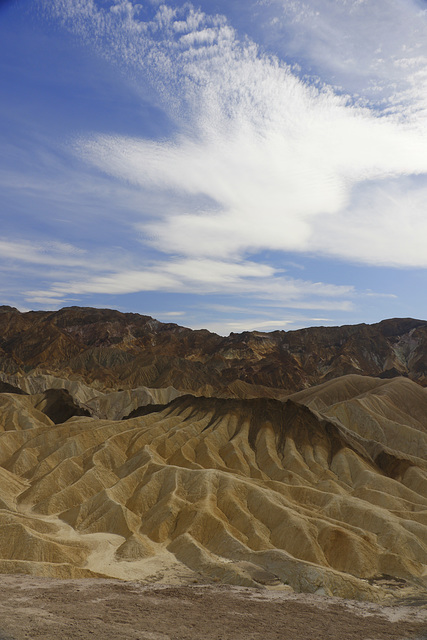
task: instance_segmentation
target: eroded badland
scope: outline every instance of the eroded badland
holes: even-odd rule
[[[283,332],[231,334],[228,338],[160,323],[148,317],[105,310],[70,308],[55,312],[23,313],[3,306],[0,319],[0,572],[47,578],[116,578],[150,584],[200,585],[222,584],[392,603],[427,598],[427,323],[410,319],[385,321],[377,324]]]

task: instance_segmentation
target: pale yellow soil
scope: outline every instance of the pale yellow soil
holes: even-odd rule
[[[273,586],[324,595],[382,602],[397,595],[426,594],[427,585],[427,424],[427,391],[408,380],[379,380],[348,375],[297,395],[285,402],[264,398],[248,400],[186,396],[127,420],[104,420],[75,415],[61,424],[54,424],[44,412],[39,395],[0,394],[0,573],[21,573],[53,578],[105,577],[182,583],[199,573],[206,579],[246,587]]]

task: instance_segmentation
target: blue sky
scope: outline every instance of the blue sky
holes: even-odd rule
[[[0,302],[23,309],[53,309],[73,305],[109,307],[152,315],[160,320],[220,332],[281,329],[378,321],[387,317],[427,317],[427,2],[419,0],[221,0],[196,3],[112,0],[15,0],[0,2]]]

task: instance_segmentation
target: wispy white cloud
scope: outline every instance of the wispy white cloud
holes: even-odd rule
[[[36,243],[20,242],[3,239],[0,243],[0,271],[12,274],[18,273],[28,281],[35,278],[46,283],[46,288],[22,286],[19,292],[28,304],[44,305],[50,308],[72,301],[77,302],[85,296],[93,294],[119,295],[145,292],[190,293],[201,295],[219,295],[245,297],[288,308],[350,310],[353,305],[353,299],[358,295],[353,286],[336,285],[293,278],[267,265],[249,261],[229,261],[204,258],[174,258],[144,261],[139,258],[126,256],[123,261],[111,254],[83,251],[70,244],[54,242]],[[132,268],[125,268],[125,263],[132,262]]]
[[[171,311],[167,312],[162,311],[158,312],[149,314],[154,316],[157,318],[167,318],[182,317],[186,315],[186,311]]]
[[[308,326],[319,325],[331,325],[332,321],[328,318],[322,318],[307,316],[293,316],[288,314],[278,319],[265,320],[262,316],[249,316],[245,318],[231,320],[223,319],[205,323],[199,326],[195,325],[198,328],[205,328],[216,333],[223,335],[227,335],[231,332],[256,331],[265,332],[281,330],[285,331],[294,330]]]
[[[402,178],[382,184],[375,182],[367,185],[356,194],[351,205],[341,216],[325,216],[313,228],[312,245],[313,251],[325,255],[332,253],[346,260],[359,261],[374,265],[401,267],[427,267],[427,254],[424,241],[427,237],[427,218],[426,214],[427,186],[425,180],[417,184],[409,178]],[[338,237],[341,243],[335,243]]]
[[[0,239],[0,254],[2,261],[16,260],[37,265],[55,265],[74,267],[82,266],[86,262],[85,257],[85,251],[69,244],[55,241],[40,243],[34,243],[18,241],[12,241],[5,239]]]
[[[291,320],[286,319],[276,320],[261,320],[258,318],[249,318],[244,320],[228,322],[223,323],[224,330],[236,332],[256,330],[262,331],[283,330],[287,330],[289,326],[295,323]]]
[[[137,7],[128,2],[115,2],[108,12],[92,2],[82,5],[74,0],[56,0],[50,8],[63,18],[70,29],[94,41],[101,52],[122,65],[130,65],[152,81],[167,110],[178,118],[179,130],[174,138],[159,142],[105,135],[78,140],[77,151],[102,171],[145,190],[188,196],[181,209],[157,213],[157,220],[138,224],[143,239],[165,253],[228,259],[265,249],[311,252],[376,264],[427,265],[427,258],[400,241],[402,237],[411,237],[420,217],[405,206],[407,196],[395,199],[393,210],[379,196],[362,226],[354,224],[360,217],[355,194],[359,185],[377,183],[377,195],[400,176],[427,173],[427,131],[425,118],[413,114],[407,100],[407,111],[387,115],[353,103],[324,86],[320,89],[297,77],[284,62],[260,53],[253,41],[241,42],[224,17],[207,15],[187,4],[181,10],[161,4],[150,20],[142,21]],[[369,24],[367,36],[371,48],[373,33],[385,16],[369,3],[327,1],[317,10],[313,3],[269,3],[284,10],[279,18],[302,26],[309,35],[319,23],[322,46],[331,41],[328,56],[350,30],[350,21],[356,20],[356,36],[348,41],[354,61],[344,63],[350,70],[364,54],[362,27]],[[401,58],[393,57],[393,66],[421,72],[420,60],[415,61],[412,44]],[[402,4],[412,9],[405,23],[407,31],[415,25],[415,3],[409,0]],[[373,242],[365,242],[374,227],[383,237],[383,251]],[[427,14],[417,11],[418,37],[427,26]],[[207,209],[199,203],[201,196],[217,204]],[[393,2],[393,9],[397,17],[400,3]],[[323,59],[317,48],[312,55]],[[390,38],[380,46],[391,46]]]
[[[356,0],[309,0],[290,2],[283,0],[258,0],[257,5],[263,9],[260,15],[260,30],[265,30],[267,42],[272,40],[283,55],[298,59],[309,70],[320,75],[323,80],[341,86],[346,91],[356,95],[363,100],[369,100],[385,110],[393,111],[403,116],[409,111],[413,115],[416,110],[425,110],[427,77],[425,58],[427,51],[427,13],[425,3],[421,0],[378,0],[371,2]]]
[[[36,239],[32,241],[0,237],[0,269],[5,271],[14,269],[16,264],[22,264],[22,268],[29,273],[31,269],[36,269],[45,274],[47,278],[52,279],[52,277],[65,278],[71,275],[103,273],[113,270],[125,270],[132,258],[126,255],[122,255],[115,247],[103,248],[92,247],[90,251],[70,243],[53,240],[43,240]]]
[[[25,299],[28,304],[34,305],[41,306],[47,309],[57,309],[61,307],[70,302],[74,302],[77,300],[74,298],[68,298],[60,297],[53,295],[42,295],[38,296],[30,293]],[[30,308],[25,308],[28,310]]]
[[[206,294],[226,294],[249,295],[261,299],[282,300],[284,306],[300,306],[304,308],[326,308],[345,309],[351,302],[346,297],[352,298],[355,294],[353,286],[340,286],[319,282],[299,280],[275,272],[270,267],[260,264],[248,262],[225,262],[206,259],[199,260],[189,259],[170,260],[151,264],[149,268],[129,271],[117,271],[99,275],[89,275],[64,282],[52,282],[50,295],[65,296],[72,294],[105,293],[115,294],[154,291]],[[47,292],[37,291],[31,295],[48,295]]]

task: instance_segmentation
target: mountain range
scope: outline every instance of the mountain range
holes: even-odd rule
[[[272,390],[296,391],[346,374],[358,374],[386,378],[405,375],[423,386],[427,386],[427,322],[413,319],[393,319],[370,325],[361,324],[338,327],[319,327],[290,331],[232,333],[226,338],[205,330],[192,330],[173,324],[163,324],[150,317],[110,310],[72,307],[53,312],[41,311],[22,313],[11,307],[0,307],[0,366],[5,373],[19,375],[32,369],[59,375],[73,376],[100,389],[134,388],[140,386],[163,388],[168,386],[205,395],[221,394],[240,397],[251,392],[247,385],[264,386]],[[265,391],[261,394],[271,395],[274,391]],[[257,397],[260,389],[253,389]]]

